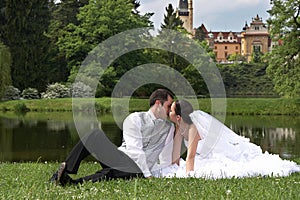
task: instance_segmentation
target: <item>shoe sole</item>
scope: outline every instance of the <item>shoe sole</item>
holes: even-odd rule
[[[57,177],[56,184],[58,185],[60,182],[60,180],[65,170],[66,164],[64,161],[63,164],[62,162],[57,172]]]

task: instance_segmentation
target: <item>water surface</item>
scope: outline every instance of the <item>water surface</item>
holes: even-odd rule
[[[13,113],[0,113],[0,161],[14,162],[27,161],[63,161],[74,145],[80,140],[76,130],[71,112],[49,113],[37,113],[31,112],[24,115],[17,115]],[[300,158],[300,117],[286,116],[227,116],[225,124],[238,134],[250,138],[250,141],[262,147],[263,151],[278,154],[283,158],[291,159],[292,158]],[[112,142],[118,146],[122,143],[122,132],[114,122],[113,117],[109,114],[98,117],[102,124],[90,124],[91,129],[100,125]]]

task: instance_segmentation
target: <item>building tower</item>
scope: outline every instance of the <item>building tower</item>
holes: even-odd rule
[[[193,1],[191,0],[179,0],[179,6],[177,12],[177,14],[179,17],[183,22],[183,26],[188,32],[193,33]]]
[[[253,17],[249,27],[247,23],[246,23],[241,34],[242,35],[241,46],[241,55],[245,56],[247,59],[247,61],[251,61],[253,52],[260,52],[264,54],[268,52],[269,51],[270,43],[269,39],[270,41],[268,30],[265,23],[263,23],[262,18],[257,15],[254,19]]]

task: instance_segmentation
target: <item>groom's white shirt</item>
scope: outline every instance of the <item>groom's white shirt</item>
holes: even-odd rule
[[[173,139],[175,127],[170,121],[155,118],[154,113],[150,110],[146,112],[138,112],[130,114],[124,121],[123,126],[123,142],[119,149],[128,155],[139,167],[143,173],[145,177],[152,176],[151,171],[157,170],[159,167],[163,167],[169,165],[172,161],[172,157]]]

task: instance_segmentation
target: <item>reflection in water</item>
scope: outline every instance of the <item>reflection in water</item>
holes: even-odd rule
[[[296,133],[293,129],[289,128],[276,128],[274,129],[270,129],[269,132],[269,138],[272,139],[281,141],[284,140],[288,139],[295,140],[296,134]]]
[[[48,120],[47,123],[47,129],[51,131],[56,131],[56,132],[64,130],[67,128],[67,124],[65,122],[61,121],[52,120]]]
[[[74,145],[78,142],[79,138],[72,118],[72,114],[66,113],[56,113],[51,116],[47,114],[47,118],[39,116],[32,117],[30,114],[22,117],[1,115],[0,120],[0,161],[35,161],[39,160],[50,161],[63,161],[67,155],[71,150]],[[250,141],[261,146],[264,151],[277,154],[284,158],[300,158],[300,131],[299,118],[285,117],[232,116],[228,116],[225,124],[238,134],[250,138]],[[101,124],[102,129],[113,143],[118,146],[121,144],[122,136],[122,132],[114,122],[112,116],[106,116]],[[90,130],[99,126],[99,123],[91,123],[85,122],[85,124]]]
[[[300,128],[299,124],[300,118],[298,117],[282,116],[254,116],[250,117],[240,116],[231,116],[227,121],[227,125],[232,129],[238,134],[245,137],[250,138],[250,141],[258,145],[260,145],[263,151],[268,151],[269,153],[278,154],[283,158],[300,158]]]

